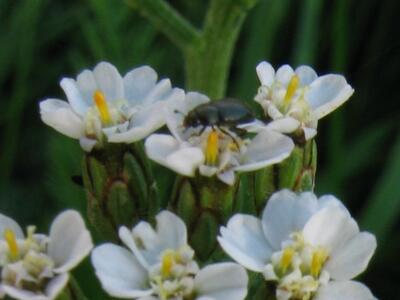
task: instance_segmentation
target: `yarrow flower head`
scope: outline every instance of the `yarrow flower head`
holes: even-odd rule
[[[117,69],[108,62],[100,62],[93,71],[85,70],[79,74],[76,80],[69,78],[63,78],[60,84],[66,94],[68,102],[57,99],[48,99],[41,102],[40,107],[41,117],[44,122],[58,131],[72,138],[79,139],[83,149],[89,152],[95,147],[101,147],[106,143],[131,143],[142,139],[165,124],[163,109],[167,102],[176,97],[184,97],[184,91],[172,87],[169,78],[157,82],[157,73],[148,66],[139,67],[130,71],[122,78]]]
[[[98,246],[92,251],[92,262],[103,287],[110,295],[120,298],[155,300],[179,299],[184,300],[204,299],[211,300],[239,300],[244,299],[247,293],[247,284],[248,280],[246,272],[240,265],[233,263],[219,263],[210,265],[200,269],[194,258],[194,252],[187,243],[187,233],[185,225],[179,217],[167,211],[163,211],[156,216],[157,226],[155,231],[149,223],[143,221],[136,225],[132,231],[125,227],[120,227],[119,234],[122,241],[129,249],[109,243]]]
[[[147,138],[145,145],[147,155],[155,161],[185,176],[193,177],[197,174],[210,177],[215,176],[227,184],[232,185],[235,181],[235,172],[244,172],[256,170],[281,161],[288,157],[295,146],[291,139],[279,133],[266,129],[262,130],[253,137],[243,137],[229,127],[223,126],[186,126],[185,119],[189,112],[197,107],[210,101],[206,96],[193,92],[189,92],[184,99],[178,99],[169,106],[166,119],[168,128],[173,135],[163,134],[154,134]]]
[[[262,220],[250,215],[237,214],[230,219],[226,227],[221,227],[221,235],[218,239],[221,246],[232,258],[250,270],[262,273],[266,281],[276,283],[276,300],[295,300],[300,299],[329,300],[333,299],[350,300],[369,300],[376,299],[365,285],[351,280],[365,269],[376,247],[376,239],[372,234],[365,232],[360,232],[357,224],[340,201],[332,196],[323,196],[318,199],[313,193],[308,192],[297,195],[287,190],[283,190],[274,194],[269,200],[262,216]]]
[[[313,138],[317,132],[317,121],[325,116],[347,101],[354,91],[343,76],[340,75],[330,74],[318,77],[315,71],[310,66],[301,66],[294,70],[288,65],[282,65],[276,72],[270,63],[263,61],[256,68],[257,74],[261,84],[255,99],[263,108],[266,116],[272,119],[269,127],[284,133],[292,133],[299,130],[303,131],[306,140]]]
[[[70,210],[60,214],[52,223],[49,236],[35,233],[35,226],[28,226],[26,237],[22,229],[15,221],[8,217],[0,214],[0,268],[1,272],[0,279],[0,297],[6,295],[16,299],[25,300],[54,300],[66,285],[69,277],[68,272],[89,254],[93,246],[91,236],[78,212]]]

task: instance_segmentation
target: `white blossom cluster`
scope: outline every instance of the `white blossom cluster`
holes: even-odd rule
[[[145,300],[242,300],[248,293],[248,276],[246,270],[261,273],[266,281],[275,284],[277,300],[371,300],[375,298],[366,286],[352,279],[364,271],[377,246],[373,234],[360,231],[357,224],[343,204],[333,196],[316,197],[312,192],[297,194],[283,189],[269,199],[260,219],[251,215],[236,214],[231,217],[225,227],[220,227],[219,245],[235,262],[214,263],[201,267],[196,260],[196,254],[189,244],[185,223],[175,214],[164,210],[156,216],[156,227],[142,220],[131,229],[119,227],[119,237],[123,245],[108,243],[95,247],[91,255],[91,261],[104,290],[112,297]],[[201,116],[193,117],[193,112],[201,107],[209,109],[210,99],[205,95],[172,87],[168,79],[159,80],[155,71],[147,65],[134,69],[123,76],[109,63],[101,62],[91,71],[85,70],[75,79],[65,78],[60,81],[68,100],[48,99],[40,103],[41,118],[44,122],[63,134],[79,140],[82,147],[86,152],[99,151],[110,143],[133,143],[143,139],[147,156],[154,161],[184,176],[191,177],[200,176],[215,177],[230,186],[236,182],[236,173],[254,171],[280,162],[289,157],[295,146],[292,137],[301,135],[306,142],[316,136],[318,120],[348,100],[354,91],[342,76],[331,74],[318,77],[314,70],[307,66],[300,66],[294,70],[285,64],[276,71],[268,62],[261,62],[256,69],[261,85],[254,100],[263,107],[264,117],[233,125],[229,122],[207,123]],[[19,299],[53,299],[67,284],[69,270],[88,254],[92,247],[91,238],[78,214],[68,211],[59,216],[52,225],[49,237],[35,234],[34,228],[29,227],[26,238],[16,222],[0,214],[0,264],[1,272],[0,294],[6,294]],[[153,133],[165,125],[170,133]]]

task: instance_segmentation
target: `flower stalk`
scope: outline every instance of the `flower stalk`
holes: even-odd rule
[[[226,184],[214,177],[210,177],[198,176],[193,178],[178,176],[175,182],[170,202],[169,200],[170,209],[179,215],[185,222],[188,228],[189,236],[189,242],[194,249],[199,259],[204,262],[210,259],[215,253],[218,247],[216,239],[218,229],[221,225],[225,224],[231,214],[237,209],[236,198],[236,194],[239,183],[239,180],[232,186]]]
[[[100,151],[95,151],[85,155],[82,166],[83,168],[83,179],[88,201],[88,217],[92,224],[98,231],[103,238],[107,238],[113,240],[117,240],[117,230],[118,226],[123,225],[131,226],[141,219],[151,219],[159,209],[159,201],[156,186],[150,166],[149,162],[144,153],[142,144],[139,142],[129,145],[110,145],[106,148]]]
[[[201,32],[197,30],[190,23],[163,0],[127,0],[128,4],[139,11],[143,15],[156,27],[161,31],[174,43],[182,50],[185,58],[186,87],[191,90],[195,90],[206,94],[213,99],[218,99],[224,97],[226,90],[226,85],[233,53],[234,47],[244,20],[249,10],[256,4],[257,0],[211,0],[209,6]]]

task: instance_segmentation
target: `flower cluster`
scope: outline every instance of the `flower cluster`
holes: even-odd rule
[[[58,131],[70,137],[79,139],[82,147],[87,152],[104,147],[108,143],[132,143],[146,138],[146,151],[149,158],[185,176],[194,176],[198,174],[209,177],[215,176],[227,184],[232,185],[235,181],[235,172],[249,172],[280,162],[289,156],[294,147],[293,140],[282,134],[295,133],[301,129],[306,140],[314,137],[316,133],[317,121],[347,100],[354,91],[341,75],[326,75],[319,78],[310,67],[302,66],[294,70],[287,65],[280,67],[276,73],[269,63],[263,62],[257,66],[257,73],[262,84],[255,99],[264,109],[266,116],[273,121],[267,123],[261,122],[235,123],[235,119],[226,121],[222,115],[223,111],[206,111],[206,117],[215,117],[227,122],[207,123],[203,116],[190,116],[196,120],[188,120],[189,113],[210,101],[207,96],[192,92],[186,93],[178,88],[172,88],[168,78],[157,82],[157,73],[147,65],[132,70],[122,77],[113,65],[102,61],[92,71],[86,70],[79,74],[76,80],[69,78],[62,79],[60,84],[68,98],[68,102],[56,99],[48,99],[40,103],[41,118],[44,122]],[[150,134],[165,125],[172,134]],[[245,134],[251,129],[258,134]]]
[[[360,232],[357,224],[340,201],[332,196],[323,196],[318,199],[310,191],[298,195],[287,190],[283,190],[274,194],[269,200],[260,220],[252,215],[235,214],[229,221],[226,227],[221,227],[221,234],[218,239],[222,248],[236,261],[252,271],[262,273],[266,281],[274,282],[277,287],[276,294],[277,300],[298,299],[308,300],[313,299],[323,300],[334,299],[345,299],[360,300],[375,299],[367,287],[362,284],[351,279],[364,271],[376,247],[376,239],[372,234],[365,232]]]
[[[92,264],[104,290],[112,297],[145,300],[244,300],[253,281],[246,271],[261,273],[277,300],[371,300],[376,299],[365,285],[352,279],[365,270],[376,248],[376,239],[372,234],[360,231],[357,224],[341,201],[330,195],[318,198],[311,192],[295,193],[285,189],[277,192],[272,191],[260,219],[254,215],[232,214],[241,210],[230,203],[219,203],[226,200],[197,197],[197,190],[188,197],[184,194],[177,198],[190,204],[179,202],[178,215],[164,209],[155,216],[155,224],[149,223],[155,213],[140,221],[131,230],[115,221],[122,245],[104,243],[94,248],[91,254]],[[255,68],[262,85],[254,99],[262,106],[264,115],[259,119],[241,102],[234,100],[211,101],[206,95],[171,87],[169,79],[158,80],[157,72],[146,66],[134,69],[122,77],[112,64],[101,62],[91,71],[85,70],[75,79],[66,78],[60,81],[68,100],[48,99],[40,103],[41,117],[44,122],[67,136],[78,139],[85,152],[100,152],[111,143],[131,144],[142,140],[148,158],[186,177],[215,177],[224,184],[209,189],[204,193],[218,193],[217,189],[228,189],[232,195],[236,193],[236,173],[256,171],[281,162],[291,156],[296,146],[303,146],[317,134],[317,121],[345,102],[354,92],[343,76],[331,74],[319,77],[311,67],[301,66],[294,70],[286,64],[275,71],[269,63],[263,61]],[[92,241],[79,214],[67,210],[53,221],[49,236],[35,234],[35,227],[28,227],[26,238],[21,229],[13,220],[0,215],[0,232],[3,238],[0,242],[0,296],[5,294],[18,299],[54,299],[68,282],[68,271],[85,257],[92,249]],[[214,263],[215,256],[204,260],[194,241],[189,239],[185,221],[191,233],[200,227],[210,240],[200,240],[203,244],[211,241],[235,261]],[[198,203],[201,207],[200,216],[192,224],[188,219]],[[118,204],[130,196],[113,191]],[[166,124],[168,132],[154,133]],[[188,180],[188,190],[195,189],[192,180]],[[97,186],[106,183],[108,179],[92,183]],[[141,181],[143,173],[138,172],[134,178]],[[95,170],[96,176],[102,177],[100,168]],[[125,169],[117,167],[123,170],[120,177],[127,177]],[[201,217],[206,221],[199,225]]]
[[[68,272],[89,254],[93,246],[90,234],[78,212],[70,210],[60,214],[52,223],[49,236],[35,233],[35,226],[28,226],[26,237],[22,229],[15,221],[8,217],[0,214],[0,268],[1,272],[0,279],[0,298],[5,295],[21,300],[54,300],[67,284],[69,277]]]
[[[79,139],[81,145],[84,150],[89,152],[95,147],[102,147],[106,142],[113,143],[131,143],[142,139],[165,124],[163,116],[163,108],[169,101],[183,96],[183,90],[172,88],[169,79],[164,79],[157,82],[157,74],[152,68],[145,66],[133,69],[122,78],[117,69],[108,62],[100,62],[93,71],[85,70],[79,74],[76,80],[69,78],[62,79],[60,84],[66,95],[69,103],[58,99],[48,99],[41,102],[40,107],[41,117],[44,122],[58,131],[72,138]]]
[[[317,134],[317,126],[318,120],[325,116],[347,101],[354,91],[351,86],[347,83],[344,77],[340,75],[330,74],[319,77],[313,69],[307,66],[301,66],[294,70],[288,65],[283,65],[275,72],[274,68],[269,63],[264,61],[259,64],[256,69],[261,85],[255,99],[263,108],[266,116],[273,120],[269,126],[283,133],[293,133],[300,130],[307,141],[312,138]]]
[[[162,211],[156,216],[157,224],[155,231],[149,223],[143,221],[136,225],[131,231],[125,227],[121,227],[119,231],[120,238],[128,249],[114,244],[104,244],[95,248],[92,253],[92,262],[96,270],[97,275],[106,291],[114,297],[134,299],[162,300],[173,299],[205,299],[222,300],[226,299],[239,300],[244,299],[247,293],[247,286],[248,278],[246,272],[240,265],[233,263],[216,263],[200,269],[194,258],[194,252],[187,243],[187,233],[186,226],[180,218],[168,211]]]

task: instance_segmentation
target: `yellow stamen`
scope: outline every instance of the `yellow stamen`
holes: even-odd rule
[[[104,95],[101,91],[97,90],[94,93],[93,98],[100,115],[100,117],[102,121],[104,124],[108,124],[111,123],[111,117],[107,103],[107,102]]]
[[[170,275],[171,271],[175,261],[175,256],[173,252],[167,252],[167,253],[163,255],[161,267],[161,272],[162,276],[167,277]]]
[[[285,272],[290,265],[291,263],[295,252],[294,251],[292,248],[287,248],[283,251],[280,264],[283,272]]]
[[[287,90],[284,99],[284,103],[285,105],[289,105],[299,86],[300,82],[300,80],[298,76],[297,75],[293,75],[288,84]]]
[[[320,249],[316,251],[315,251],[312,258],[311,265],[311,269],[310,271],[312,276],[316,277],[319,276],[321,269],[323,265],[328,257],[326,250]]]
[[[212,131],[208,136],[207,140],[205,158],[207,164],[212,165],[216,165],[218,157],[218,151],[219,139],[218,134],[216,131]]]
[[[19,250],[18,245],[16,239],[15,233],[10,229],[5,229],[4,234],[4,238],[6,241],[8,245],[11,256],[12,260],[13,259],[17,258],[19,254]]]

